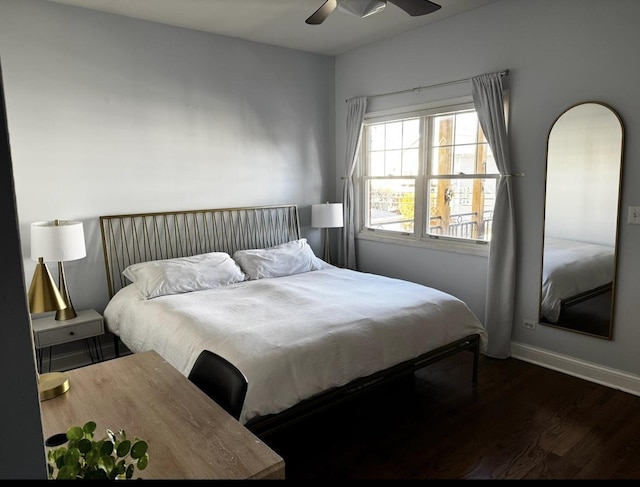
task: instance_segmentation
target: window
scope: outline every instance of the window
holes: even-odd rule
[[[499,174],[492,152],[479,124],[473,104],[408,115],[366,120],[364,125],[362,151],[362,232],[416,241],[444,240],[462,242],[468,245],[487,244],[490,240],[496,185]]]

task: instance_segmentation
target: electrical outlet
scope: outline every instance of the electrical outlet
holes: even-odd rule
[[[536,323],[532,321],[528,320],[524,320],[523,323],[523,327],[529,329],[534,330],[536,327]]]

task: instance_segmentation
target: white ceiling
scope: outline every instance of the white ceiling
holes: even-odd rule
[[[413,18],[396,6],[390,3],[380,12],[365,18],[358,18],[336,10],[320,25],[306,25],[305,20],[323,4],[325,0],[48,0],[53,2],[92,9],[182,27],[319,54],[336,55],[381,39],[386,38],[490,4],[501,0],[433,0],[442,6],[437,12]]]

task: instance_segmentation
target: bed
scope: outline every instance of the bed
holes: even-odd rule
[[[614,247],[552,237],[546,237],[544,245],[543,270],[541,301],[541,313],[543,318],[553,324],[557,322],[562,311],[571,306],[608,292],[612,289],[615,259],[614,258]]]
[[[477,381],[478,356],[486,349],[487,336],[483,326],[462,300],[441,291],[407,281],[332,266],[315,256],[300,232],[297,205],[270,206],[105,216],[99,217],[110,300],[103,313],[107,329],[133,353],[154,349],[186,377],[200,352],[206,348],[228,359],[248,377],[249,385],[240,421],[257,434],[265,434],[341,402],[358,393],[417,370],[443,358],[462,352],[473,352],[472,383]]]

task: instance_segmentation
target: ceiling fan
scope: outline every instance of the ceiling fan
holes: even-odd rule
[[[308,24],[314,25],[321,24],[336,8],[347,13],[358,16],[363,18],[383,10],[387,3],[387,0],[326,0],[322,6],[305,21]],[[441,6],[428,0],[388,0],[406,12],[411,16],[419,16],[431,13],[441,8]]]

